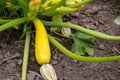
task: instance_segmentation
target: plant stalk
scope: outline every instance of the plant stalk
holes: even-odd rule
[[[26,22],[28,19],[26,18],[20,18],[13,20],[7,23],[0,26],[0,32],[1,32],[16,25]]]
[[[100,38],[108,40],[120,40],[120,36],[112,36],[99,32],[93,30],[87,29],[81,26],[76,25],[71,23],[65,22],[54,22],[46,21],[42,20],[44,24],[44,25],[48,26],[57,27],[65,26],[63,27],[70,27],[71,29],[75,29],[90,35]]]
[[[20,80],[28,80],[26,78],[27,70],[28,60],[29,52],[30,40],[30,34],[31,33],[27,32],[25,42],[24,53],[23,58],[22,71],[22,79]]]
[[[78,54],[73,53],[67,49],[56,40],[51,36],[49,34],[48,37],[49,41],[63,53],[69,57],[76,60],[86,62],[108,62],[120,60],[120,56],[104,57],[88,57],[77,55]]]
[[[4,24],[11,21],[13,20],[4,19],[0,19],[0,24]]]

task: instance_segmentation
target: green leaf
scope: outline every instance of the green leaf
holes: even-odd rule
[[[116,17],[118,18],[115,18],[114,22],[118,25],[120,25],[120,16]]]
[[[74,41],[72,48],[72,51],[77,54],[80,55],[85,55],[87,53],[89,55],[93,55],[94,52],[93,47],[95,43],[94,42],[94,37],[81,32],[75,32],[77,33],[73,33],[72,36],[72,37]]]

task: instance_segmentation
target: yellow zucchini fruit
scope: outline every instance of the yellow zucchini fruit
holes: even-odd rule
[[[47,34],[45,27],[42,22],[38,19],[37,19],[33,21],[34,24],[36,29],[35,42],[35,55],[36,61],[39,63],[37,64],[43,65],[41,64],[46,64],[50,62],[51,56],[50,47]]]

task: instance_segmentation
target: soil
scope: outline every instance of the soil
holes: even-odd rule
[[[61,53],[60,51],[51,44],[52,58],[51,63],[54,67],[58,77],[58,80],[119,80],[120,78],[120,61],[111,62],[99,63],[89,63],[77,61],[70,58]],[[64,21],[69,21],[75,24],[77,24],[93,30],[99,31],[110,35],[119,35],[120,33],[120,27],[116,25],[113,21],[120,13],[120,1],[118,0],[93,0],[93,1],[85,6],[84,9],[79,12],[73,13],[70,15],[64,16]],[[21,31],[18,31],[13,29],[11,30],[5,31],[0,33],[0,80],[21,80],[21,74],[22,60],[24,45],[24,40],[19,41],[19,38],[21,34]],[[94,48],[94,56],[107,56],[120,55],[120,41],[110,41],[97,38],[95,38],[96,44]],[[31,42],[28,68],[27,79],[28,80],[43,80],[39,74],[39,66],[36,62],[34,56],[34,45],[33,47],[34,40],[31,40]],[[65,46],[70,49],[72,42],[71,40],[58,37],[56,38]]]

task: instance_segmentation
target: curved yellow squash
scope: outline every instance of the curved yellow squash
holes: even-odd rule
[[[38,19],[37,19],[33,21],[36,29],[35,42],[35,55],[36,61],[39,62],[37,63],[42,65],[43,64],[49,63],[51,58],[50,46],[49,43],[47,33],[45,28],[42,22]]]

